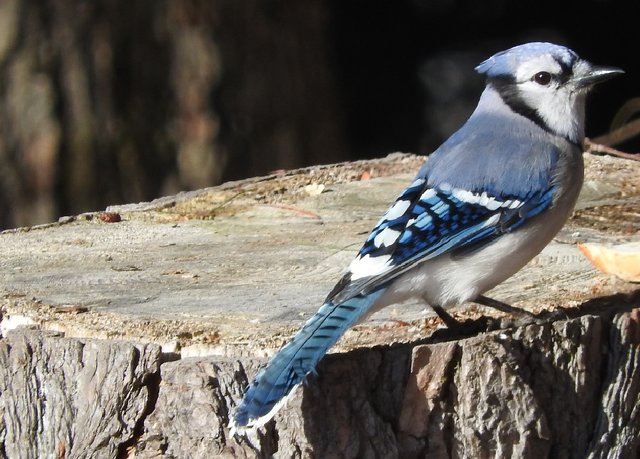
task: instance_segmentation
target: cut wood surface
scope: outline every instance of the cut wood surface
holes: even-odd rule
[[[574,217],[552,243],[524,269],[488,295],[538,314],[537,321],[529,324],[476,305],[463,305],[453,310],[456,317],[473,325],[464,337],[448,332],[424,304],[412,303],[387,308],[347,333],[309,382],[266,428],[242,438],[230,438],[226,422],[244,387],[267,357],[277,350],[318,307],[388,205],[409,182],[425,158],[395,153],[384,159],[308,168],[237,182],[139,204],[113,206],[105,211],[64,218],[52,224],[0,233],[0,289],[2,312],[0,351],[0,456],[9,457],[526,457],[636,457],[639,422],[636,407],[640,385],[638,365],[640,286],[597,271],[577,249],[576,243],[625,244],[640,239],[640,163],[611,157],[585,155],[586,181]]]

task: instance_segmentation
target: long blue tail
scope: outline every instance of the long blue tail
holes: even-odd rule
[[[286,397],[296,385],[302,381],[307,374],[314,371],[316,365],[331,346],[335,344],[347,329],[363,317],[382,293],[383,288],[363,296],[357,296],[337,305],[325,303],[294,337],[289,343],[280,350],[258,374],[247,390],[240,405],[235,410],[232,423],[234,428],[260,426],[269,420],[279,408],[278,403]]]

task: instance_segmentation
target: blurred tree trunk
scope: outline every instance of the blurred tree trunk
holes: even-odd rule
[[[145,200],[182,190],[208,186],[229,178],[261,174],[275,169],[336,161],[346,149],[330,62],[326,2],[310,1],[300,4],[280,1],[250,2],[188,0],[179,2],[145,0],[141,2],[62,0],[7,0],[0,2],[0,227],[27,225],[54,220],[58,215],[98,209],[108,204]]]

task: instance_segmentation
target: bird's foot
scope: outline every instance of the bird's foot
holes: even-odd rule
[[[539,318],[537,315],[521,308],[515,307],[503,302],[481,295],[474,300],[475,303],[495,309],[505,313],[512,317],[511,321],[515,324],[535,323]]]
[[[504,327],[501,320],[485,316],[478,319],[461,321],[457,320],[447,312],[441,306],[431,306],[436,313],[449,330],[459,336],[469,336],[484,332],[496,330]]]
[[[475,303],[495,309],[510,315],[502,320],[503,324],[503,328],[507,328],[532,324],[541,324],[563,319],[567,318],[566,311],[560,310],[538,314],[533,313],[524,309],[512,306],[506,303],[481,295],[474,300]]]

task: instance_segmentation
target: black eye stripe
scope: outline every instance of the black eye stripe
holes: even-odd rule
[[[529,119],[543,129],[549,132],[553,132],[547,125],[536,110],[527,104],[518,89],[518,83],[512,76],[493,77],[488,80],[500,95],[504,102],[516,113]],[[532,76],[531,81],[534,81]],[[575,143],[569,139],[570,142]]]

